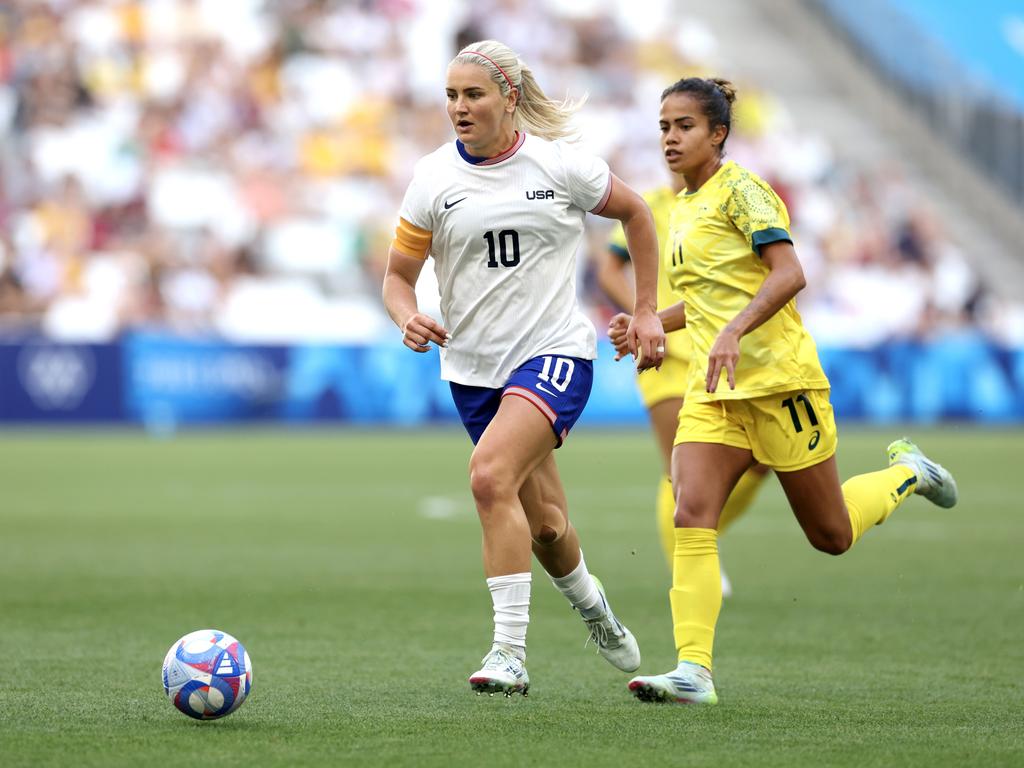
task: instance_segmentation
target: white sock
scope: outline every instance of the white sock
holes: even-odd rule
[[[549,575],[553,584],[585,618],[592,618],[603,612],[605,608],[604,603],[594,581],[587,568],[581,551],[579,565],[570,573],[562,577],[554,577]]]
[[[525,572],[487,578],[487,584],[491,593],[494,610],[494,643],[510,646],[521,651],[525,659],[526,636],[529,619],[529,610],[531,587],[531,573]]]

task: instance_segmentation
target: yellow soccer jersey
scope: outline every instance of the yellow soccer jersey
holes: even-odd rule
[[[764,324],[741,338],[735,390],[730,390],[724,370],[715,393],[705,393],[708,355],[720,331],[749,304],[769,272],[759,257],[760,247],[780,240],[791,241],[788,214],[784,204],[767,182],[731,161],[724,164],[697,192],[679,194],[670,214],[670,250],[665,259],[670,286],[682,295],[686,305],[686,321],[693,350],[686,398],[698,402],[725,399],[743,399],[799,389],[826,389],[830,385],[821,367],[814,342],[804,327],[792,299]]]
[[[678,303],[682,298],[670,285],[666,270],[667,258],[670,254],[668,233],[670,212],[676,200],[676,195],[670,187],[664,186],[647,192],[643,196],[653,214],[658,240],[662,250],[663,257],[659,267],[657,290],[657,305],[659,310]],[[685,329],[666,335],[666,355],[687,362],[691,359],[691,347],[687,333]],[[620,223],[616,223],[609,240],[609,248],[624,260],[629,260],[624,231]]]

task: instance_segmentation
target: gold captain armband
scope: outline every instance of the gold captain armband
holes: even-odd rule
[[[421,259],[426,259],[431,244],[432,232],[420,228],[412,224],[403,218],[400,218],[399,223],[395,230],[395,237],[390,246],[397,251],[408,256]]]

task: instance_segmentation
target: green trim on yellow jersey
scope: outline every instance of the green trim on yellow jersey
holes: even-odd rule
[[[804,327],[793,299],[764,323],[741,339],[735,390],[730,390],[724,374],[714,394],[705,393],[708,354],[721,330],[746,307],[760,289],[769,271],[758,255],[759,248],[771,242],[789,239],[790,220],[784,203],[765,181],[731,161],[724,163],[707,182],[691,194],[678,195],[671,212],[665,266],[670,285],[686,302],[686,320],[693,351],[686,397],[698,402],[727,399],[744,399],[800,389],[827,389],[830,385],[819,363],[815,343]]]
[[[630,258],[628,250],[625,246],[621,246],[611,241],[608,246],[609,250],[617,256],[624,262],[629,262]],[[621,224],[617,225],[621,230]]]
[[[786,229],[775,227],[770,228],[754,232],[751,237],[753,250],[760,256],[762,247],[777,242],[793,242],[789,233]]]

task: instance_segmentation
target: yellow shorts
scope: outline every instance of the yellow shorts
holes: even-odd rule
[[[689,371],[689,361],[676,357],[665,357],[663,364],[659,370],[652,369],[641,372],[637,376],[637,385],[644,405],[648,409],[662,401],[675,398],[683,399],[686,391]]]
[[[720,444],[751,450],[757,461],[775,470],[784,472],[800,470],[825,461],[836,452],[837,434],[828,389],[780,393],[744,400],[723,400],[711,402],[696,402],[686,399],[680,413],[674,444],[695,442]]]

